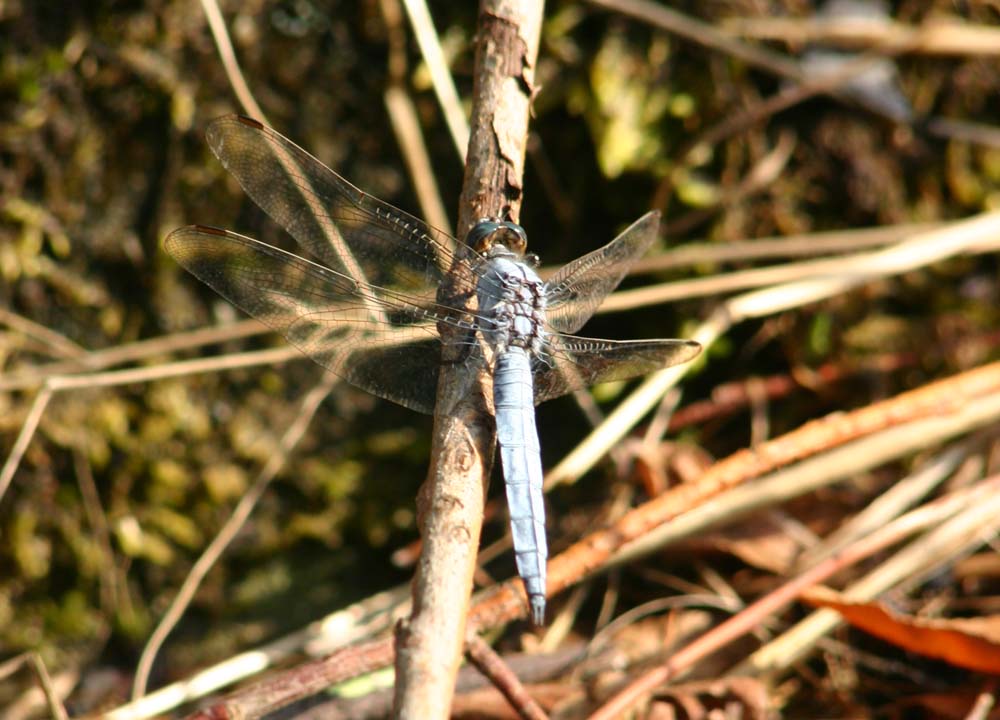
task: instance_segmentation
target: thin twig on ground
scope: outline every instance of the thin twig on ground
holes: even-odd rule
[[[542,709],[529,694],[512,670],[496,652],[483,640],[478,635],[473,633],[466,640],[466,655],[471,663],[505,696],[515,711],[526,720],[544,720],[547,716]]]

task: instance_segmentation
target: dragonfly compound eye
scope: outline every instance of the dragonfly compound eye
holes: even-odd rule
[[[501,245],[519,256],[523,255],[527,247],[527,237],[523,228],[516,223],[495,219],[488,218],[479,220],[468,233],[467,244],[480,254],[486,254],[494,245]]]

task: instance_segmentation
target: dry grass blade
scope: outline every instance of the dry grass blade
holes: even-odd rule
[[[222,63],[231,86],[246,114],[266,123],[267,119],[252,93],[245,79],[236,57],[221,11],[216,0],[201,0],[201,4],[213,36]]]
[[[1000,485],[1000,478],[995,477],[970,492],[939,501],[931,511],[922,508],[898,520],[822,562],[758,601],[672,656],[667,663],[648,672],[631,683],[590,716],[591,720],[611,720],[624,714],[647,693],[659,685],[681,675],[707,655],[758,626],[766,616],[795,600],[801,592],[860,560],[896,543],[907,535],[943,522],[942,527],[913,542],[882,567],[891,565],[894,572],[880,572],[880,580],[887,582],[889,577],[901,580],[917,569],[930,570],[926,562],[940,561],[943,552],[950,558],[955,550],[969,542],[982,543],[985,532],[992,536],[1000,525],[1000,496],[995,492]]]
[[[422,217],[429,224],[449,234],[453,234],[449,217],[441,196],[421,128],[416,108],[406,86],[406,34],[399,0],[381,0],[380,5],[388,34],[389,50],[388,64],[391,80],[383,95],[388,116],[401,151],[422,211]],[[466,125],[464,133],[467,138],[469,132]],[[442,268],[442,272],[447,272],[448,268]]]
[[[43,364],[26,370],[0,375],[0,392],[30,388],[41,384],[51,377],[104,369],[119,364],[144,360],[158,355],[171,353],[263,334],[272,331],[253,318],[225,325],[208,327],[125,344],[103,350],[89,352],[77,359]]]
[[[205,577],[244,525],[273,479],[284,466],[289,455],[302,438],[320,405],[337,383],[337,378],[329,374],[304,396],[294,420],[283,434],[279,445],[280,449],[261,470],[251,487],[242,496],[229,517],[192,567],[190,572],[148,641],[139,660],[133,685],[133,699],[141,698],[145,694],[147,681],[155,659],[166,638],[176,625],[187,608]]]
[[[47,407],[53,396],[53,390],[47,386],[42,388],[36,396],[14,444],[0,472],[0,500],[4,496],[25,453]]]
[[[62,702],[62,698],[66,696],[78,679],[75,675],[71,678],[68,688],[66,682],[55,683],[49,673],[41,657],[36,652],[29,652],[13,657],[0,664],[0,679],[5,679],[25,666],[30,667],[39,684],[39,690],[52,717],[56,720],[69,720],[69,716]],[[26,717],[37,703],[35,698],[25,697],[14,706],[8,706],[7,711],[9,718]]]
[[[1000,231],[1000,213],[987,213],[943,228],[920,233],[905,241],[875,252],[861,253],[836,260],[839,269],[837,275],[823,274],[817,277],[798,280],[731,298],[693,333],[692,338],[708,348],[734,324],[747,319],[762,317],[832,297],[873,280],[909,271],[962,254],[994,238]],[[679,366],[664,370],[648,379],[612,412],[601,426],[597,428],[573,451],[547,474],[546,487],[572,481],[585,473],[651,409],[657,404],[664,393],[681,379],[691,366]]]
[[[1000,55],[1000,30],[994,27],[972,24],[944,18],[930,19],[918,26],[883,20],[876,22],[862,22],[849,18],[732,18],[723,23],[723,30],[735,36],[758,40],[778,40],[797,44],[816,43],[849,47],[877,47],[890,52],[897,49],[924,55]]]
[[[808,423],[792,432],[749,450],[742,450],[714,464],[695,483],[681,485],[630,511],[610,528],[587,535],[549,562],[549,593],[555,593],[604,568],[616,553],[636,542],[653,542],[657,532],[677,532],[692,514],[692,510],[727,491],[786,465],[858,440],[881,446],[882,457],[895,457],[996,420],[1000,415],[1000,363],[994,363],[923,387],[849,413],[839,413]],[[474,608],[470,617],[479,627],[489,627],[523,614],[523,590],[518,583],[507,582]],[[838,458],[844,465],[832,465],[832,452],[820,457],[798,478],[828,482],[833,478],[843,477],[859,463],[872,463],[872,448],[844,447]],[[769,503],[768,494],[759,486],[743,491],[752,496],[740,500],[744,505]],[[770,482],[779,484],[786,492],[803,493],[810,487],[806,481],[792,485],[780,474]],[[833,468],[820,473],[819,468]],[[706,511],[718,513],[717,507]],[[795,467],[783,472],[794,473]]]
[[[5,494],[25,452],[54,393],[62,391],[142,383],[193,374],[261,365],[270,365],[301,357],[297,350],[286,347],[217,357],[170,363],[148,368],[133,368],[109,372],[67,376],[59,375],[49,377],[37,395],[23,424],[17,439],[0,472],[0,499]]]
[[[995,536],[1000,528],[1000,497],[997,493],[997,477],[992,477],[967,490],[946,497],[913,511],[906,517],[944,507],[961,497],[969,500],[947,521],[935,518],[933,529],[914,541],[860,579],[850,584],[843,594],[852,601],[870,600],[891,588],[913,587],[921,583],[942,565],[953,561]],[[837,612],[825,609],[816,611],[745,660],[735,672],[767,673],[787,668],[813,649],[817,640],[830,632],[842,622]]]
[[[638,261],[632,268],[630,276],[699,264],[724,263],[774,258],[809,257],[846,254],[851,251],[868,250],[898,242],[919,232],[933,229],[940,225],[936,223],[913,223],[888,226],[811,233],[778,237],[764,237],[747,240],[722,243],[714,242],[696,242],[684,244]]]
[[[409,18],[422,55],[429,69],[434,90],[445,117],[456,150],[461,161],[465,161],[470,138],[469,125],[464,112],[428,8],[424,0],[402,0]]]
[[[416,111],[409,96],[401,87],[394,86],[387,89],[384,96],[387,113],[390,118],[420,204],[423,216],[429,224],[451,235],[453,231],[437,185],[420,129]]]
[[[408,610],[409,586],[403,586],[374,596],[314,622],[307,627],[260,647],[238,654],[182,680],[167,685],[106,713],[107,720],[142,720],[166,713],[188,703],[202,699],[223,688],[266,671],[303,652],[314,657],[352,652],[346,647],[387,631],[396,618]],[[300,697],[307,697],[315,691],[304,690]]]

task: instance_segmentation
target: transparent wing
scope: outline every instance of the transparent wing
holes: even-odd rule
[[[555,333],[547,338],[544,355],[535,362],[533,369],[535,404],[599,383],[633,378],[689,361],[700,353],[701,345],[694,341],[679,339],[624,341],[586,338]]]
[[[652,211],[641,217],[608,244],[565,265],[546,283],[547,299],[547,322],[555,331],[572,333],[579,329],[593,314],[608,294],[616,288],[631,266],[648,248],[656,238],[660,216],[659,211]]]
[[[287,340],[314,360],[351,383],[378,396],[424,413],[433,413],[441,349],[436,323],[443,322],[471,330],[469,318],[436,304],[433,297],[419,297],[360,283],[345,275],[269,245],[229,231],[198,225],[177,229],[164,240],[165,249],[182,266],[240,308],[284,335]]]
[[[206,131],[207,142],[223,165],[233,174],[250,197],[297,240],[302,247],[329,267],[360,282],[405,292],[424,292],[429,288],[437,288],[456,257],[473,271],[477,265],[475,254],[446,234],[357,188],[293,142],[255,120],[231,114],[213,121]]]

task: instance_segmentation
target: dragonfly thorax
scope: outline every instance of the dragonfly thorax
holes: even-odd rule
[[[545,339],[544,329],[546,301],[544,284],[532,268],[506,254],[498,253],[488,259],[477,288],[480,316],[488,320],[489,325],[482,328],[484,337],[496,353],[501,353],[510,348],[519,347],[534,354],[540,353]]]

